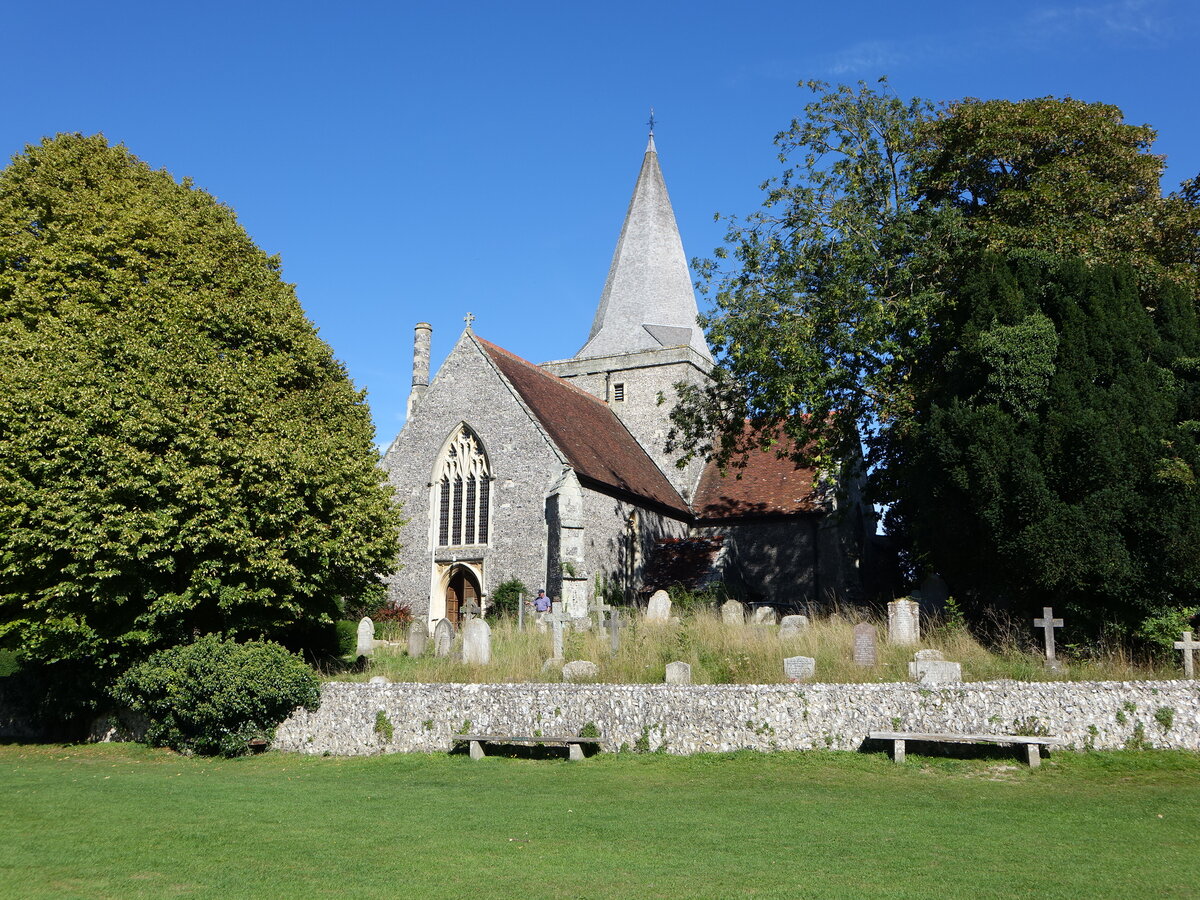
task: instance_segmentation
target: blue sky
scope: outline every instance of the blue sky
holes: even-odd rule
[[[1186,0],[987,4],[971,2],[717,3],[468,3],[140,2],[12,4],[5,14],[6,105],[0,121],[0,153],[6,158],[43,136],[65,131],[102,132],[154,166],[193,180],[233,208],[261,248],[279,255],[307,313],[368,396],[382,444],[401,427],[411,374],[412,325],[424,319],[434,326],[434,364],[441,361],[472,311],[477,333],[535,362],[572,356],[585,341],[644,148],[649,107],[657,110],[656,142],[688,256],[709,255],[724,233],[713,213],[747,213],[759,204],[758,184],[778,170],[771,141],[808,99],[795,83],[808,78],[850,82],[887,75],[898,94],[931,98],[1068,96],[1120,105],[1129,121],[1158,129],[1156,152],[1168,155],[1167,190],[1200,171],[1200,122],[1197,100],[1200,5]]]

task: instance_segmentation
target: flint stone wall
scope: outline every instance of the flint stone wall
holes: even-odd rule
[[[299,709],[277,729],[274,748],[310,754],[363,755],[396,752],[447,752],[455,732],[576,735],[588,721],[598,726],[605,750],[614,751],[648,738],[649,748],[677,754],[747,750],[859,749],[870,730],[894,731],[1003,733],[1040,728],[1067,741],[1069,749],[1114,749],[1130,746],[1200,750],[1200,682],[1179,680],[1150,682],[979,682],[935,687],[908,683],[748,685],[472,684],[390,684],[326,683],[322,688],[322,704],[316,713]],[[393,738],[386,740],[375,731],[377,713],[382,710],[394,726]]]

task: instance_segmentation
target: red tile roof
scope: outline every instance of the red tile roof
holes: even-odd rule
[[[690,514],[688,506],[652,460],[606,403],[561,378],[477,336],[477,340],[504,376],[513,386],[580,477],[646,499],[676,512]]]
[[[743,467],[730,466],[723,476],[714,462],[709,462],[702,475],[693,504],[696,516],[701,520],[733,519],[760,516],[792,515],[817,511],[823,508],[820,496],[814,487],[815,469],[811,467],[798,467],[789,456],[794,443],[783,434],[769,450],[750,452]]]

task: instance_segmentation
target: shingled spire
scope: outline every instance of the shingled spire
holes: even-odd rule
[[[597,312],[587,342],[574,358],[585,359],[670,347],[689,346],[707,360],[712,360],[703,333],[696,323],[698,311],[683,248],[651,134],[640,172],[615,251]]]

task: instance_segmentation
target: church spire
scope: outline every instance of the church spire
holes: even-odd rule
[[[702,332],[696,322],[698,311],[680,236],[658,160],[652,129],[645,155],[587,343],[574,358],[583,359],[688,345],[706,360],[712,359]]]

